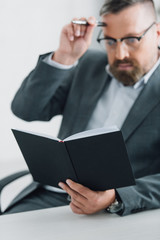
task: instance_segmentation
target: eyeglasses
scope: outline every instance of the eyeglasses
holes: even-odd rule
[[[140,43],[140,41],[152,27],[157,22],[153,22],[144,32],[141,36],[137,37],[133,36],[126,37],[118,39],[116,39],[108,37],[102,37],[102,38],[100,37],[102,33],[102,29],[100,32],[97,38],[97,42],[101,44],[104,47],[108,49],[108,48],[114,50],[116,49],[117,43],[118,42],[123,42],[130,50],[134,50],[138,48]]]

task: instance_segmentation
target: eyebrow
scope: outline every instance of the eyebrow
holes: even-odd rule
[[[142,34],[140,33],[129,33],[123,37],[121,38],[134,37],[139,37],[137,36]],[[105,34],[104,33],[104,37],[113,39],[117,39],[115,38],[114,38]]]

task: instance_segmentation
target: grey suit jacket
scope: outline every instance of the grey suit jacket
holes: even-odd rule
[[[84,130],[89,120],[97,102],[110,78],[105,71],[105,67],[107,63],[107,54],[96,51],[88,51],[80,60],[78,66],[70,70],[59,70],[44,63],[43,59],[46,55],[40,56],[37,65],[33,71],[26,77],[12,102],[12,110],[15,115],[27,121],[39,120],[48,121],[55,115],[62,114],[63,118],[59,134],[59,137],[62,139],[70,135]],[[129,113],[122,127],[122,132],[126,145],[128,153],[136,180],[136,186],[121,188],[117,189],[120,197],[124,205],[124,211],[120,214],[125,215],[147,209],[160,208],[160,67],[158,67],[136,101]]]

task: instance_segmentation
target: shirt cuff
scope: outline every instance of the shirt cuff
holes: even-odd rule
[[[47,64],[51,66],[59,69],[68,70],[76,66],[77,66],[78,62],[77,60],[73,65],[67,65],[61,64],[53,60],[52,61],[52,57],[54,53],[51,53],[51,54],[43,59],[43,61]]]

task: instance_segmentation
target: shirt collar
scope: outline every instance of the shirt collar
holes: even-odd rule
[[[136,89],[146,84],[147,84],[147,83],[149,80],[151,76],[160,64],[160,57],[155,64],[148,73],[145,74],[138,82],[133,85],[133,88]],[[110,72],[109,68],[109,64],[108,64],[105,69],[106,69],[106,72],[113,78],[114,78],[113,74]]]

